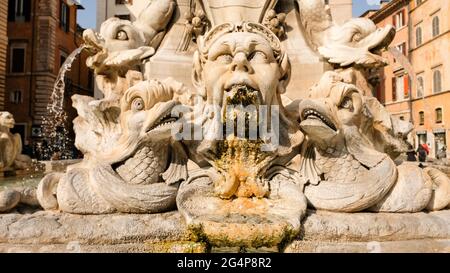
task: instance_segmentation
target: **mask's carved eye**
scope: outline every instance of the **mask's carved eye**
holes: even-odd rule
[[[249,56],[249,61],[253,63],[263,63],[267,62],[268,58],[267,58],[266,54],[260,51],[257,51],[253,53]]]
[[[353,109],[353,101],[351,97],[345,97],[341,102],[339,107],[342,109],[346,109],[351,110]]]
[[[223,54],[219,56],[216,59],[216,61],[221,63],[224,64],[228,64],[232,63],[233,59],[233,55],[232,57],[230,54]]]
[[[116,39],[119,40],[128,40],[129,38],[128,39],[128,35],[124,30],[120,30],[116,35]]]
[[[131,109],[135,111],[140,111],[144,109],[145,107],[145,106],[144,102],[142,98],[136,98],[132,101],[131,105]]]

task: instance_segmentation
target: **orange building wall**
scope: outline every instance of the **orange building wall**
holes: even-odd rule
[[[60,10],[61,6],[59,0],[32,0],[32,6],[31,10],[35,12],[36,16],[31,16],[30,22],[8,22],[9,41],[7,63],[7,70],[10,71],[10,47],[13,42],[27,43],[25,73],[7,73],[6,109],[13,114],[18,125],[27,125],[24,139],[31,140],[31,131],[33,126],[39,125],[45,113],[54,82],[59,72],[61,51],[63,51],[68,55],[82,44],[81,32],[77,32],[77,6],[70,7],[70,29],[67,34],[60,26]],[[72,66],[72,70],[66,76],[71,79],[73,86],[72,90],[67,90],[65,107],[69,113],[69,120],[74,119],[76,112],[72,107],[70,97],[75,93],[90,94],[94,91],[90,89],[89,70],[85,65],[87,56],[84,52],[81,57],[76,60]],[[22,90],[22,102],[18,104],[10,102],[9,97],[11,92],[18,89]]]

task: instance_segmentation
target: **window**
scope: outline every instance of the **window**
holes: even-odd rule
[[[117,5],[126,4],[132,4],[132,0],[115,0],[115,4]]]
[[[439,35],[440,33],[440,21],[438,16],[435,16],[432,21],[432,33],[433,37],[435,37]]]
[[[8,21],[13,22],[28,22],[30,21],[31,11],[31,0],[8,0]]]
[[[416,46],[420,46],[422,43],[422,31],[421,27],[417,27],[416,30]]]
[[[419,125],[424,125],[425,123],[425,116],[423,111],[422,111],[420,112],[419,113]]]
[[[440,70],[435,70],[433,73],[433,92],[436,93],[440,93],[442,90],[442,79]]]
[[[409,98],[409,78],[406,74],[405,76],[399,76],[393,79],[393,101],[407,99],[405,98]]]
[[[63,1],[61,1],[60,10],[60,26],[65,32],[69,32],[70,24],[70,7]]]
[[[10,93],[10,102],[15,103],[13,104],[18,104],[22,103],[22,92],[21,90],[17,90]]]
[[[436,118],[436,123],[442,123],[442,108],[438,108],[435,110]]]
[[[423,76],[419,76],[417,79],[417,98],[422,98],[424,95],[424,81]]]
[[[397,28],[395,29],[399,29],[404,26],[405,26],[405,15],[404,11],[401,11],[396,14],[395,14],[393,18],[394,24],[394,26]]]
[[[22,45],[18,44],[19,45],[12,45],[11,48],[10,65],[10,69],[11,73],[24,73],[25,71],[25,59],[26,45]]]
[[[397,90],[396,83],[396,78],[394,78],[396,77],[392,78],[392,100],[394,103],[397,99],[397,92],[396,94]]]
[[[60,69],[66,60],[68,56],[67,53],[63,52],[65,51],[60,51]]]
[[[404,116],[400,116],[400,120],[405,121],[405,117]]]
[[[89,90],[92,94],[93,96],[94,87],[95,89],[94,84],[94,75],[92,70],[89,70],[88,73],[88,88]]]
[[[406,47],[406,43],[402,43],[402,44],[396,46],[397,50],[401,52],[402,54],[406,56],[407,54]]]
[[[131,18],[130,14],[124,14],[120,15],[116,15],[114,16],[122,20],[130,20]]]
[[[418,7],[421,3],[422,5],[423,0],[416,0],[416,4]]]

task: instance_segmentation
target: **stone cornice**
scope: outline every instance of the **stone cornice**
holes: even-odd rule
[[[369,17],[372,20],[376,23],[380,22],[381,21],[387,17],[391,15],[400,9],[401,7],[406,6],[409,4],[409,0],[394,0],[392,1]]]

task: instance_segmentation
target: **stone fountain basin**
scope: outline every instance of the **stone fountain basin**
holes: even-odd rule
[[[53,172],[65,172],[68,166],[81,162],[81,160],[78,159],[74,160],[69,160],[47,161],[39,161],[39,163],[43,165],[43,169],[38,171],[21,171],[23,170],[16,171],[14,176],[0,177],[0,191],[6,189],[10,189],[21,188],[25,187],[36,188],[42,178],[47,174]]]
[[[181,215],[177,212],[148,215],[124,214],[102,215],[77,215],[55,212],[38,211],[25,213],[13,213],[0,215],[0,252],[178,252],[219,252],[224,251],[237,252],[239,248],[208,247],[206,242],[193,242]],[[308,211],[307,217],[303,220],[301,235],[284,249],[285,252],[297,253],[304,252],[450,252],[450,209],[438,212],[406,214],[364,213],[334,213],[322,211]],[[275,249],[257,249],[252,251],[264,252],[269,251],[279,251]]]

